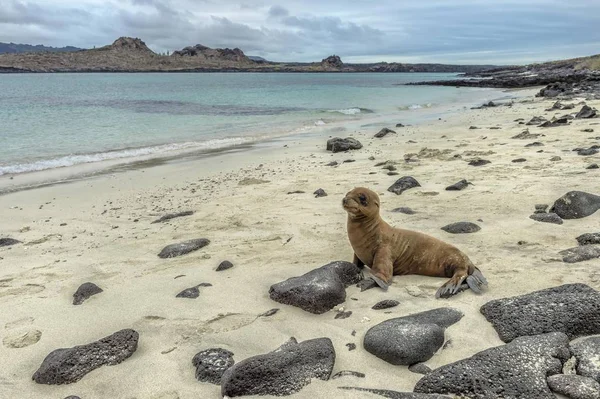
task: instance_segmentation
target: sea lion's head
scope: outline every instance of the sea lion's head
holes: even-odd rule
[[[370,189],[362,187],[357,187],[347,193],[342,202],[343,208],[347,211],[349,216],[354,219],[369,218],[375,217],[379,214],[380,201],[378,195]]]

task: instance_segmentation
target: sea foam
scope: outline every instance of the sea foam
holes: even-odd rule
[[[73,154],[51,159],[39,160],[34,162],[0,166],[0,175],[24,173],[71,166],[82,164],[112,160],[166,154],[179,151],[187,152],[219,149],[231,147],[250,142],[251,140],[247,138],[226,138],[222,139],[216,139],[199,142],[187,142],[137,148],[130,148],[97,153],[83,154]]]

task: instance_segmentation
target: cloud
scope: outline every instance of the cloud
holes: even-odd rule
[[[269,11],[268,12],[269,17],[277,18],[280,17],[285,17],[289,15],[289,11],[285,8],[281,6],[277,5],[270,7]]]
[[[369,2],[354,0],[289,0],[273,3],[266,0],[52,0],[0,0],[0,40],[58,46],[71,45],[82,47],[100,46],[110,43],[120,36],[140,37],[155,51],[170,51],[198,43],[213,47],[239,47],[247,53],[282,61],[317,61],[333,53],[340,55],[344,61],[455,62],[482,63],[504,63],[527,62],[600,53],[600,3],[596,0],[452,0],[379,0],[375,6]]]

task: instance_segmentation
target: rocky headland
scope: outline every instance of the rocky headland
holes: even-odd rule
[[[416,85],[432,85],[462,87],[515,88],[522,88],[540,86],[547,86],[538,93],[538,97],[555,97],[572,98],[586,93],[593,98],[600,98],[600,55],[521,66],[512,66],[490,69],[485,71],[469,72],[464,74],[462,79],[412,83]]]
[[[378,63],[372,64],[344,64],[339,56],[331,55],[320,62],[302,63],[273,62],[255,57],[249,57],[239,48],[214,49],[198,44],[175,51],[169,55],[155,53],[140,38],[121,37],[110,45],[99,48],[67,52],[36,52],[0,54],[0,73],[55,72],[231,72],[453,72],[470,73],[479,72],[492,68],[492,66],[468,65]]]

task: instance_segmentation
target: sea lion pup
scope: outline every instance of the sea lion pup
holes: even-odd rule
[[[341,204],[348,214],[347,229],[350,242],[354,252],[354,263],[361,268],[366,265],[371,268],[372,275],[371,279],[364,279],[359,285],[362,291],[378,286],[386,291],[394,275],[415,274],[436,277],[452,277],[437,290],[436,297],[448,297],[468,288],[479,294],[487,283],[486,279],[465,254],[455,247],[435,238],[419,232],[393,228],[379,216],[380,200],[376,193],[366,188],[358,187],[347,193]]]

